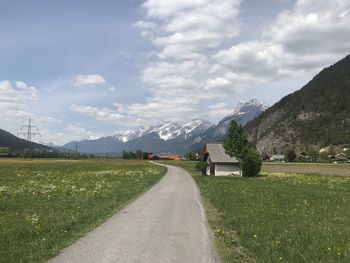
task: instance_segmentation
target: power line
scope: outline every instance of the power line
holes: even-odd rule
[[[41,134],[38,132],[33,132],[33,129],[37,129],[35,130],[38,131],[38,127],[31,124],[31,118],[29,118],[29,122],[28,125],[21,126],[21,130],[26,129],[28,130],[25,132],[20,132],[16,135],[18,136],[22,135],[26,137],[27,137],[27,141],[31,142],[33,137],[37,136],[41,137]]]

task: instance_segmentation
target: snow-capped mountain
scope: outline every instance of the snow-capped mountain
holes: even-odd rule
[[[230,122],[233,120],[242,125],[243,126],[257,117],[269,107],[267,103],[260,101],[256,99],[252,99],[246,102],[244,101],[240,101],[235,108],[232,114],[230,114],[223,118],[215,127],[210,129],[206,132],[204,140],[211,141],[220,141],[223,139],[227,132]]]
[[[160,124],[147,127],[143,127],[133,130],[129,130],[110,136],[100,138],[96,140],[84,140],[79,142],[79,151],[86,153],[107,153],[120,154],[123,150],[127,151],[140,149],[144,151],[176,153],[180,154],[200,149],[205,143],[222,140],[226,133],[231,120],[234,120],[243,125],[244,125],[258,116],[268,107],[266,103],[253,99],[247,102],[239,102],[232,114],[227,116],[216,125],[201,119],[194,119],[189,122],[182,122],[168,121]],[[76,143],[71,142],[62,147],[70,149],[76,147]]]
[[[207,121],[200,119],[195,119],[187,123],[170,121],[161,123],[162,124],[146,127],[141,127],[135,130],[130,130],[110,136],[100,138],[96,140],[83,140],[78,143],[80,152],[89,153],[120,153],[124,150],[134,150],[141,149],[145,151],[180,152],[186,152],[187,148],[194,143],[199,143],[202,139],[203,135],[209,128],[215,126]],[[63,146],[68,149],[73,149],[77,146],[75,142],[71,142]]]
[[[193,132],[197,130],[200,131],[206,130],[208,128],[213,125],[209,122],[201,119],[195,119],[187,123],[179,122],[168,121],[170,122],[164,122],[158,125],[154,126],[146,127],[142,127],[136,130],[128,130],[124,132],[114,135],[113,137],[125,143],[131,140],[136,139],[148,134],[154,133],[158,134],[159,138],[166,141],[173,139],[180,136],[184,136],[186,137]]]
[[[234,110],[233,114],[231,114],[227,116],[221,121],[219,123],[230,121],[233,119],[239,123],[244,126],[246,124],[258,116],[264,111],[269,108],[269,106],[266,102],[260,101],[256,99],[252,99],[246,102],[242,101],[238,103]]]
[[[139,129],[135,130],[128,130],[118,134],[116,134],[113,136],[114,138],[119,140],[125,143],[126,142],[136,138],[142,137],[147,131],[147,128],[145,127],[140,127]]]

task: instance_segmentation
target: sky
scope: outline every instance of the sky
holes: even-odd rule
[[[350,53],[350,0],[213,0],[75,0],[0,0],[0,96],[1,128],[15,134],[32,118],[41,133],[39,141],[63,144],[71,141],[111,135],[145,125],[154,125],[166,121],[189,121],[195,118],[201,118],[216,123],[225,116],[231,113],[238,102],[255,98],[272,105],[286,95],[299,89],[321,70],[333,64]]]

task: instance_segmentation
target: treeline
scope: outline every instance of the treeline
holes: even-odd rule
[[[184,156],[186,160],[195,161],[201,159],[198,153],[194,152],[189,152],[184,155]]]
[[[136,150],[135,152],[133,151],[123,151],[122,154],[122,159],[140,159],[138,160],[146,159],[144,160],[148,159],[148,152],[144,152],[140,150]]]
[[[122,154],[122,159],[132,159],[145,160],[149,159],[149,152],[144,152],[140,150],[136,150],[135,152],[133,151],[123,151]],[[193,161],[198,160],[200,159],[199,154],[194,152],[189,152],[184,155],[185,159],[185,160],[189,160]],[[157,158],[156,154],[155,156],[152,156],[152,159],[156,159]]]
[[[65,152],[52,149],[25,148],[24,150],[20,151],[11,151],[10,148],[6,147],[0,147],[0,154],[5,157],[10,157],[31,158],[65,158],[69,159],[86,158],[95,158],[95,156],[91,154],[84,154],[73,152]]]

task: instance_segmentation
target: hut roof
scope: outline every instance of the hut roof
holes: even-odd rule
[[[222,143],[210,143],[206,145],[205,155],[205,159],[206,161],[209,155],[211,160],[214,163],[239,163],[239,160],[235,157],[230,157],[226,152],[222,145]]]

